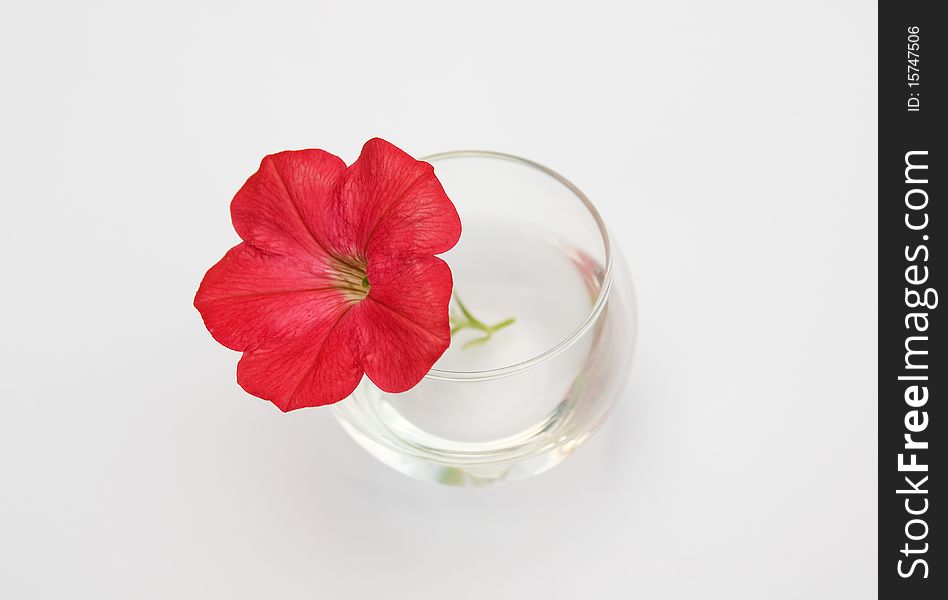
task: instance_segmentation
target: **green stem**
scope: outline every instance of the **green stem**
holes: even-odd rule
[[[461,316],[451,310],[450,319],[452,336],[465,329],[475,329],[485,334],[483,336],[470,340],[463,345],[461,349],[466,349],[483,344],[490,340],[494,333],[515,323],[516,319],[511,317],[493,325],[489,325],[475,317],[455,291],[454,300],[461,312]]]

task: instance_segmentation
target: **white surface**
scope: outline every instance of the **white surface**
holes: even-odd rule
[[[0,324],[0,598],[827,598],[868,598],[875,592],[876,7],[863,2],[516,2],[326,2],[287,3],[19,3],[5,7],[0,24],[0,199]],[[417,155],[465,146],[508,151],[548,164],[576,182],[598,204],[628,256],[641,295],[641,340],[629,392],[606,428],[572,459],[540,478],[495,489],[455,489],[414,482],[378,464],[346,437],[327,410],[285,414],[241,392],[233,380],[237,355],[211,341],[190,301],[202,274],[236,239],[228,220],[228,201],[265,153],[287,148],[322,146],[352,161],[365,138],[382,135]]]

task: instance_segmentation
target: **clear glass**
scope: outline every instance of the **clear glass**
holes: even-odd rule
[[[377,459],[410,476],[451,485],[483,485],[519,479],[540,473],[563,461],[599,427],[618,398],[628,375],[636,336],[635,302],[631,279],[599,213],[582,192],[556,172],[520,157],[484,151],[457,151],[427,157],[461,216],[463,232],[457,247],[442,256],[452,268],[455,295],[452,301],[452,325],[467,320],[464,309],[482,325],[499,326],[489,335],[475,327],[464,327],[452,335],[451,345],[418,386],[402,394],[385,394],[365,377],[352,396],[334,406],[334,413],[348,433]]]

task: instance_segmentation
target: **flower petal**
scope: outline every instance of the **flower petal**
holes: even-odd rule
[[[415,159],[381,139],[367,141],[358,160],[348,170],[339,158],[319,150],[284,152],[265,157],[260,167],[235,196],[231,206],[233,225],[244,242],[231,249],[205,276],[194,302],[212,335],[223,345],[245,352],[238,366],[238,383],[251,394],[270,400],[284,411],[336,402],[350,395],[365,373],[384,391],[402,392],[417,384],[451,343],[448,310],[452,285],[451,272],[445,263],[431,255],[449,250],[459,239],[461,227],[457,212],[435,176],[433,166]]]
[[[343,295],[333,288],[322,268],[320,259],[309,258],[303,261],[290,257],[267,254],[243,242],[233,248],[207,272],[195,297],[194,304],[201,314],[209,331],[219,343],[234,350],[249,350],[275,339],[286,339],[304,335],[318,323],[335,319],[349,307]]]
[[[252,175],[234,197],[231,206],[232,219],[235,229],[242,239],[258,248],[274,254],[322,256],[327,255],[326,244],[335,235],[331,230],[336,227],[330,214],[347,167],[340,158],[321,150],[282,151],[265,157],[256,173]]]
[[[457,244],[462,227],[456,209],[445,193],[430,164],[416,160],[390,143],[375,137],[366,143],[358,160],[349,167],[340,194],[341,222],[351,224],[347,238],[356,245],[347,249],[352,253],[359,253],[369,257],[378,252],[421,255],[445,252]]]
[[[359,361],[362,346],[362,335],[350,309],[336,319],[321,321],[317,328],[310,331],[306,336],[272,344],[244,354],[238,365],[237,382],[250,394],[271,401],[284,412],[300,408],[331,404],[346,398],[357,386],[363,374]]]
[[[450,330],[448,310],[452,287],[451,269],[440,259],[435,257],[382,256],[371,260],[368,266],[368,276],[371,286],[369,295],[352,310],[365,334],[362,365],[368,377],[382,390],[393,393],[402,392],[416,385],[450,345]]]

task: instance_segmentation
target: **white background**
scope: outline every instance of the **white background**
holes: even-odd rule
[[[0,23],[0,395],[0,596],[7,598],[725,598],[869,598],[876,592],[876,483],[876,7],[859,1],[633,2],[226,2],[166,2],[6,3]],[[627,255],[641,298],[641,336],[630,386],[606,428],[565,464],[535,479],[491,489],[456,489],[413,481],[377,463],[346,437],[327,410],[283,413],[239,390],[233,372],[238,356],[213,342],[190,303],[203,272],[237,240],[229,222],[228,201],[264,154],[288,148],[322,147],[353,161],[363,141],[378,134],[416,155],[463,147],[506,151],[544,162],[572,179],[597,203]]]

